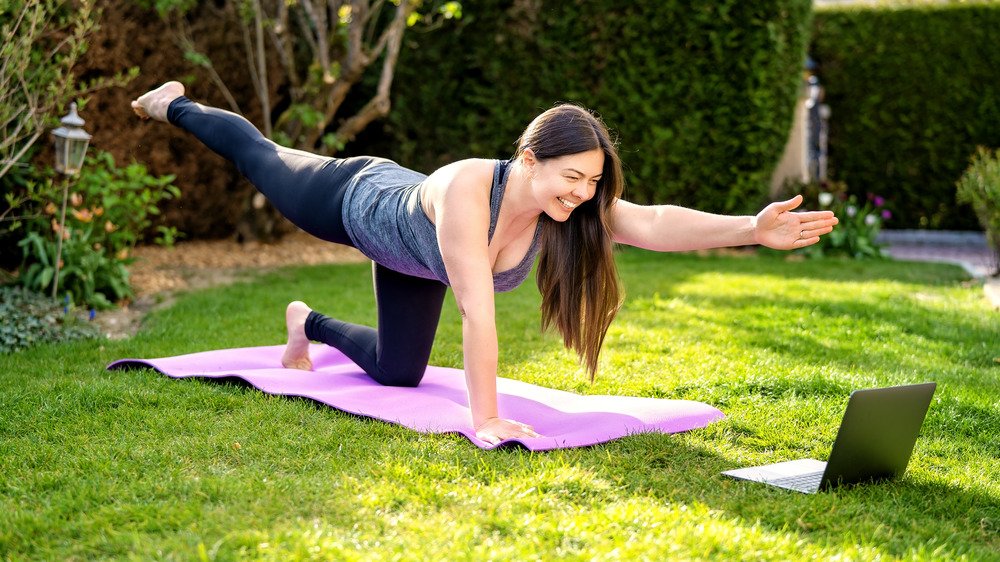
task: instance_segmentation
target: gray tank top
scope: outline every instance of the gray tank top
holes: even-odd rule
[[[420,203],[421,188],[427,176],[403,167],[389,160],[375,159],[352,179],[347,189],[343,206],[343,219],[346,231],[358,249],[373,261],[401,273],[428,279],[435,279],[450,285],[438,243],[435,226],[426,215]],[[540,219],[528,252],[517,266],[493,275],[495,292],[509,291],[520,285],[528,276],[540,247],[540,235],[543,223]],[[488,240],[493,238],[510,168],[510,162],[498,160],[495,167],[490,197],[490,221]]]

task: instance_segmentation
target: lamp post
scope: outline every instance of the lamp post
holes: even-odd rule
[[[68,195],[68,189],[71,177],[78,175],[83,165],[91,136],[83,128],[85,121],[77,114],[77,104],[72,102],[69,113],[60,119],[62,126],[52,132],[55,151],[55,170],[67,177],[63,181],[63,198],[60,217],[60,228],[57,234],[58,242],[52,293],[53,299],[57,298],[59,279],[62,246],[65,229],[65,217]]]

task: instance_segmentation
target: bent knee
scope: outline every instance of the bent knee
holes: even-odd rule
[[[392,369],[379,369],[377,381],[384,386],[403,387],[417,387],[422,379],[426,370],[426,366],[418,368]]]

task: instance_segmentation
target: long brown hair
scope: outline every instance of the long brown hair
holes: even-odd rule
[[[607,331],[622,302],[621,290],[612,250],[611,209],[616,199],[621,196],[624,182],[620,159],[609,132],[601,120],[582,107],[563,103],[542,113],[529,124],[519,139],[515,159],[530,148],[537,159],[544,160],[599,149],[604,152],[604,166],[594,197],[576,208],[565,222],[554,221],[544,214],[538,219],[544,221],[536,283],[542,296],[541,310],[542,330],[555,326],[562,335],[566,347],[575,351],[594,380],[599,354]]]

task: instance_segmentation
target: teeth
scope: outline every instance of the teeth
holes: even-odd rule
[[[561,204],[570,209],[576,208],[578,204],[574,204],[560,197],[557,197]]]

